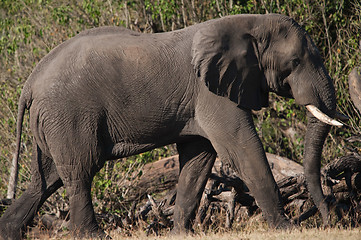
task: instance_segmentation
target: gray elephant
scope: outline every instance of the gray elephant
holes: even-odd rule
[[[16,239],[21,237],[21,231],[32,219],[43,202],[63,184],[69,196],[72,231],[76,234],[88,236],[103,234],[96,222],[90,191],[93,175],[101,169],[105,161],[133,155],[175,142],[179,153],[180,171],[174,214],[174,232],[189,231],[204,188],[217,154],[222,159],[228,160],[247,185],[270,225],[277,227],[286,227],[290,224],[284,213],[279,191],[267,162],[264,150],[253,123],[251,110],[258,110],[268,105],[268,95],[270,91],[286,97],[294,97],[297,103],[308,107],[314,114],[309,114],[305,146],[304,167],[309,190],[326,223],[328,219],[328,207],[320,185],[320,160],[323,144],[330,128],[329,124],[340,124],[332,118],[336,113],[335,89],[318,52],[309,35],[291,18],[279,15],[235,15],[205,22],[173,32],[154,34],[142,34],[119,27],[103,27],[85,31],[58,46],[42,59],[25,83],[19,102],[17,146],[17,157],[19,153],[21,127],[25,109],[30,109],[30,126],[34,136],[32,162],[32,179],[27,190],[6,211],[0,220],[0,234],[5,239]]]

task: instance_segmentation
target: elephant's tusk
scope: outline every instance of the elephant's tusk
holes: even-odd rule
[[[340,127],[344,125],[343,124],[336,120],[331,118],[322,112],[316,107],[313,105],[307,105],[306,107],[311,114],[319,120],[327,124]]]

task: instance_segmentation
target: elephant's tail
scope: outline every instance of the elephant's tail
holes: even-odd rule
[[[14,199],[15,197],[17,183],[18,173],[19,158],[21,146],[22,123],[23,123],[25,111],[27,109],[29,109],[32,101],[32,96],[31,92],[30,87],[29,85],[25,83],[24,87],[21,94],[18,105],[17,125],[16,130],[16,148],[15,152],[13,156],[10,175],[9,180],[7,195],[8,200],[9,199]]]

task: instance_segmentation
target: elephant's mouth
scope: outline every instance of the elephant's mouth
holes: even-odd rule
[[[307,105],[306,107],[309,112],[320,121],[333,126],[337,126],[340,127],[344,125],[340,122],[330,117],[324,113],[319,109],[313,105]],[[344,120],[345,121],[349,119],[349,117],[342,114],[338,112],[336,112],[335,117],[336,118],[340,120]]]

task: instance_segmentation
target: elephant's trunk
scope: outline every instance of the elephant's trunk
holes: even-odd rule
[[[329,213],[328,204],[323,193],[321,183],[321,175],[320,171],[321,165],[321,159],[324,142],[330,130],[331,125],[342,126],[342,124],[331,118],[339,116],[336,112],[336,96],[334,87],[331,79],[327,73],[326,69],[322,66],[318,71],[315,71],[319,77],[315,77],[317,84],[311,85],[311,89],[298,95],[304,102],[308,111],[307,115],[308,119],[307,130],[305,138],[305,144],[303,164],[304,168],[304,172],[309,193],[322,216],[324,225],[329,225]],[[312,79],[312,75],[307,73],[307,77]],[[306,106],[311,104],[314,106]],[[306,96],[306,99],[301,98]]]
[[[314,202],[321,213],[323,220],[324,225],[329,225],[329,214],[328,205],[326,201],[322,191],[320,175],[321,159],[322,151],[324,142],[327,136],[331,126],[316,119],[310,113],[308,117],[308,122],[307,131],[305,139],[305,148],[303,166],[304,164],[304,172],[308,188]]]

